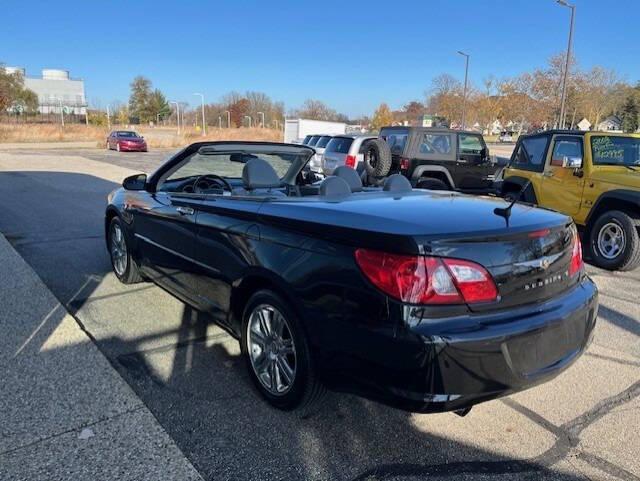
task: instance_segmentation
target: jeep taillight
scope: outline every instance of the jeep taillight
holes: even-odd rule
[[[354,155],[347,155],[345,160],[345,164],[346,166],[351,168],[355,168],[356,162],[356,156]]]
[[[572,255],[569,267],[569,275],[573,276],[581,272],[584,268],[584,264],[582,256],[582,248],[580,239],[579,235],[575,229],[574,231],[573,240]]]
[[[414,304],[454,304],[486,302],[495,301],[498,297],[498,291],[490,274],[480,265],[470,261],[447,258],[399,255],[364,249],[357,249],[355,253],[356,261],[367,278],[379,289],[389,296],[404,302]]]
[[[407,158],[402,157],[400,160],[400,169],[404,171],[405,171],[409,170],[410,166],[410,160]]]

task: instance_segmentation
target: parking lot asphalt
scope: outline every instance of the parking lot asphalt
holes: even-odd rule
[[[153,170],[169,152],[121,153],[82,149],[61,152],[36,149],[6,152],[0,147],[0,230],[78,321],[190,461],[205,479],[309,479],[320,480],[443,479],[574,480],[640,480],[640,312],[637,295],[640,290],[640,272],[610,273],[587,266],[600,290],[601,307],[595,338],[587,353],[569,370],[551,382],[507,398],[478,405],[464,419],[453,414],[421,415],[402,412],[345,394],[330,394],[322,408],[304,415],[274,411],[258,398],[246,376],[236,341],[179,301],[152,284],[120,285],[112,274],[104,243],[103,216],[106,196],[128,173]]]

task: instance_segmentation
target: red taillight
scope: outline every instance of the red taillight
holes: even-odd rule
[[[487,302],[496,300],[498,296],[497,289],[489,273],[481,266],[473,262],[446,258],[398,255],[363,249],[357,249],[355,253],[356,261],[368,279],[377,287],[390,296],[407,303],[416,304],[453,304]]]
[[[407,158],[401,158],[400,161],[400,169],[403,170],[409,170],[410,164],[410,160]]]
[[[582,248],[580,239],[577,230],[574,234],[574,239],[573,243],[572,256],[569,267],[569,275],[573,276],[577,274],[583,270],[584,264],[582,256]]]
[[[355,168],[356,162],[356,156],[354,155],[347,155],[345,161],[345,165],[351,168]]]

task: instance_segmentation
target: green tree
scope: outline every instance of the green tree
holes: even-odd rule
[[[143,76],[136,76],[130,85],[131,91],[129,102],[129,112],[131,117],[136,119],[140,122],[148,122],[155,119],[155,113],[152,106],[152,98],[153,94],[151,81]]]
[[[373,118],[371,122],[371,129],[378,130],[383,127],[391,125],[393,121],[393,116],[387,104],[386,103],[382,103],[375,112]]]
[[[150,111],[153,112],[153,121],[158,119],[162,120],[168,118],[171,114],[171,108],[164,94],[160,90],[156,89],[151,93],[150,100]]]
[[[638,128],[639,119],[638,118],[638,107],[635,98],[631,95],[629,95],[622,109],[621,115],[622,123],[622,128],[624,132],[635,132]]]
[[[24,80],[21,74],[17,73],[7,73],[3,65],[0,63],[0,111],[5,111],[11,108],[20,106],[22,110],[29,111],[35,111],[38,106],[38,99],[36,94],[31,90],[24,88]]]

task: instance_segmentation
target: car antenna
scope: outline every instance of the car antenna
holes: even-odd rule
[[[521,188],[507,207],[503,208],[494,208],[494,214],[503,217],[506,221],[508,228],[509,224],[509,220],[511,213],[513,207],[515,203],[519,201],[520,198],[524,192],[529,186],[531,184],[531,180],[527,180]]]

